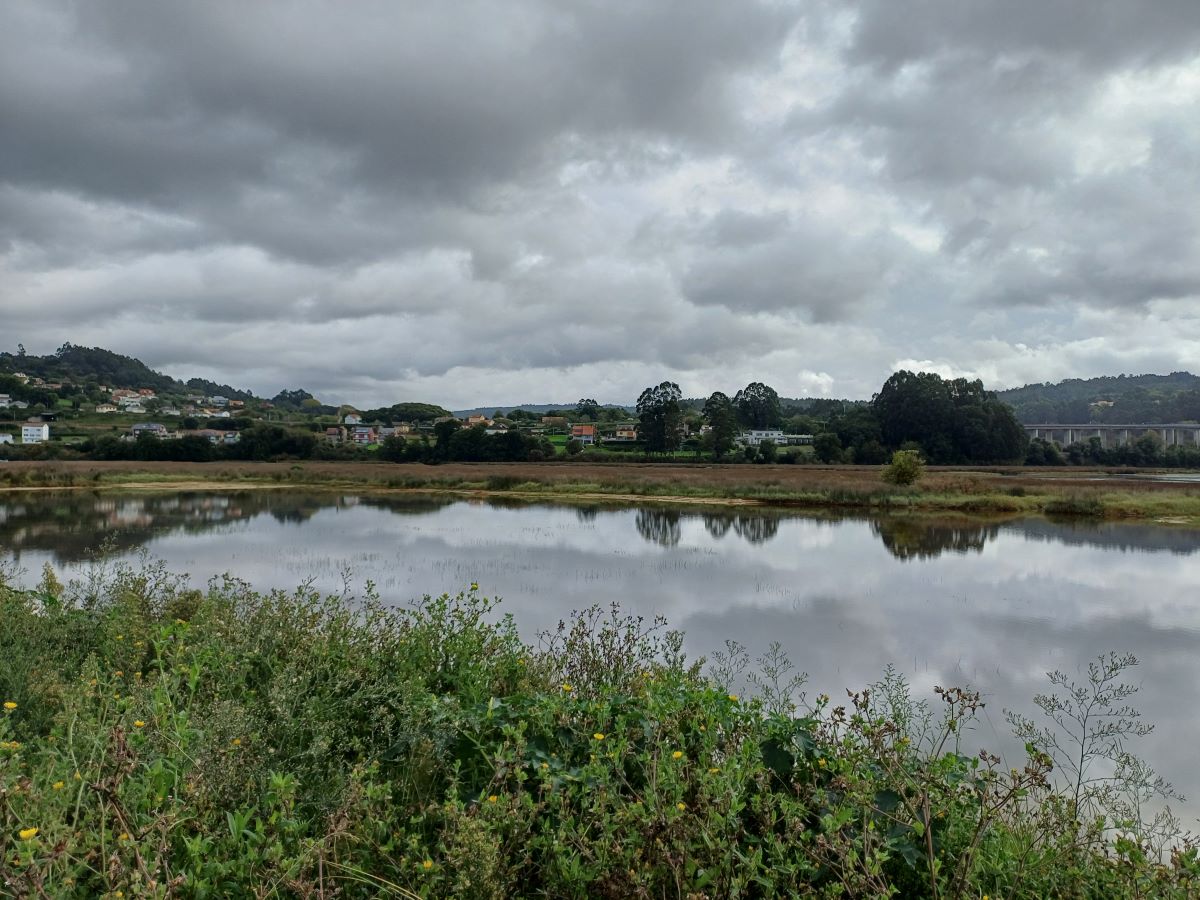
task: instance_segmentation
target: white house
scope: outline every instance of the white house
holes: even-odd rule
[[[343,424],[347,426],[356,426],[362,424],[362,416],[352,413],[344,415]]]
[[[741,434],[737,442],[750,446],[756,447],[765,441],[769,440],[778,445],[783,443],[784,433],[778,429],[752,429]]]
[[[47,423],[27,423],[22,426],[22,444],[34,444],[48,441],[50,437],[50,429]]]
[[[13,435],[9,433],[0,433],[0,445],[13,444]]]

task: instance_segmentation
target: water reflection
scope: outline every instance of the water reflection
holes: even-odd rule
[[[219,531],[264,515],[283,525],[302,526],[322,511],[348,510],[359,505],[396,515],[420,517],[463,501],[443,496],[348,496],[326,493],[259,490],[235,492],[119,495],[82,493],[13,495],[0,502],[0,548],[16,556],[31,551],[49,552],[58,564],[86,560],[103,541],[118,552],[130,552],[166,535]],[[782,523],[790,521],[862,521],[891,556],[901,561],[929,561],[947,553],[958,555],[979,554],[1003,532],[1016,532],[1028,540],[1129,552],[1161,552],[1186,555],[1200,550],[1200,536],[1194,530],[1154,528],[1136,524],[1075,520],[1020,519],[998,522],[966,518],[911,516],[817,516],[773,509],[688,511],[669,507],[642,507],[633,512],[632,527],[645,542],[666,549],[679,546],[691,522],[698,522],[715,542],[731,535],[756,546],[777,540]],[[614,504],[571,507],[580,526],[594,526],[603,518],[623,523],[629,519],[630,507]],[[470,502],[498,509],[529,509],[528,503],[500,498]]]
[[[447,497],[381,496],[367,497],[247,490],[222,494],[25,494],[0,497],[0,542],[35,581],[42,562],[53,562],[65,578],[80,573],[87,549],[108,538],[127,555],[141,546],[198,585],[227,570],[263,589],[294,587],[310,578],[318,590],[339,590],[347,567],[359,585],[370,578],[387,601],[403,602],[423,594],[460,590],[473,581],[504,604],[526,636],[589,604],[619,601],[628,611],[649,617],[660,613],[685,632],[692,655],[707,654],[734,638],[757,654],[778,639],[810,678],[812,692],[864,686],[891,662],[926,696],[934,685],[975,685],[990,703],[978,745],[1005,746],[1004,707],[1028,711],[1050,668],[1073,672],[1102,651],[1129,651],[1141,657],[1139,707],[1160,726],[1146,749],[1151,762],[1193,796],[1200,794],[1200,779],[1191,756],[1200,732],[1200,609],[1194,588],[1200,583],[1200,532],[1121,523],[802,515],[784,510],[559,505],[455,500]]]
[[[887,517],[871,520],[871,529],[891,555],[902,560],[933,559],[948,551],[960,554],[981,553],[988,542],[996,537],[1000,529],[1000,525],[963,522],[957,523],[947,523],[900,517]]]

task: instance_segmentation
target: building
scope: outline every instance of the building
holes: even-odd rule
[[[579,424],[570,426],[570,439],[579,441],[582,445],[594,445],[596,442],[596,426],[593,424]]]
[[[111,414],[115,413],[119,410],[115,405],[107,403],[97,404],[94,411],[98,414]]]
[[[0,432],[0,445],[10,444],[14,444],[14,436],[10,433]]]
[[[0,393],[0,408],[8,408],[11,403],[11,396],[6,393]]]
[[[351,442],[361,445],[369,445],[377,442],[378,434],[373,426],[357,425],[350,428],[349,438]]]
[[[50,428],[48,424],[37,422],[30,422],[22,425],[22,444],[35,444],[49,441],[50,437]]]
[[[362,424],[362,417],[355,413],[347,413],[343,419],[343,424],[347,426],[357,426]]]
[[[620,442],[632,442],[637,440],[637,431],[635,427],[623,426],[617,428],[612,434],[605,439]]]
[[[765,441],[771,441],[777,445],[784,443],[784,433],[778,429],[752,429],[741,434],[737,439],[739,443],[749,446],[757,447]]]
[[[168,431],[166,427],[158,423],[138,423],[131,426],[130,431],[130,435],[135,438],[144,434],[161,439],[168,437]]]

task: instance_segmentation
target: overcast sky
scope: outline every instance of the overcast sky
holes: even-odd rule
[[[65,341],[127,352],[174,376],[200,375],[267,393],[303,386],[326,400],[370,404],[420,399],[455,407],[578,398],[629,403],[646,385],[671,378],[690,396],[764,380],[786,396],[868,396],[899,366],[978,376],[994,389],[1073,376],[1200,369],[1200,3],[1195,0],[763,0],[405,0],[401,2],[73,2],[13,0],[0,4],[0,349],[48,353]]]

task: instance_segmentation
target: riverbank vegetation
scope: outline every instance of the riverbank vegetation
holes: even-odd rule
[[[518,500],[636,500],[640,502],[742,504],[808,509],[857,510],[883,512],[949,512],[988,515],[1047,515],[1170,521],[1174,524],[1200,524],[1200,484],[1119,476],[1119,470],[1059,469],[1050,478],[1015,467],[965,468],[930,468],[916,485],[887,485],[879,467],[752,466],[600,464],[579,461],[571,462],[420,465],[318,462],[266,463],[238,462],[203,464],[151,462],[80,462],[8,463],[0,467],[0,490],[251,489],[296,487],[363,492],[445,492],[471,496],[495,495]]]
[[[747,668],[746,651],[731,645],[708,667],[685,658],[679,633],[611,611],[589,609],[529,645],[478,589],[389,609],[371,595],[323,597],[308,589],[265,595],[230,577],[197,592],[159,567],[100,567],[81,582],[63,587],[49,570],[33,591],[0,581],[0,882],[11,896],[302,897],[771,897],[784,895],[878,897],[1191,897],[1200,886],[1197,854],[1169,816],[1142,812],[1170,788],[1127,750],[1141,728],[1126,675],[1132,658],[1102,657],[1080,685],[1056,674],[1036,720],[1012,719],[1027,747],[1024,760],[1009,762],[977,747],[971,725],[982,704],[970,690],[940,687],[932,705],[919,701],[895,673],[843,700],[798,696],[788,661],[771,651],[754,667],[753,698],[729,687]],[[1080,748],[1070,743],[1071,732],[1097,735]]]

